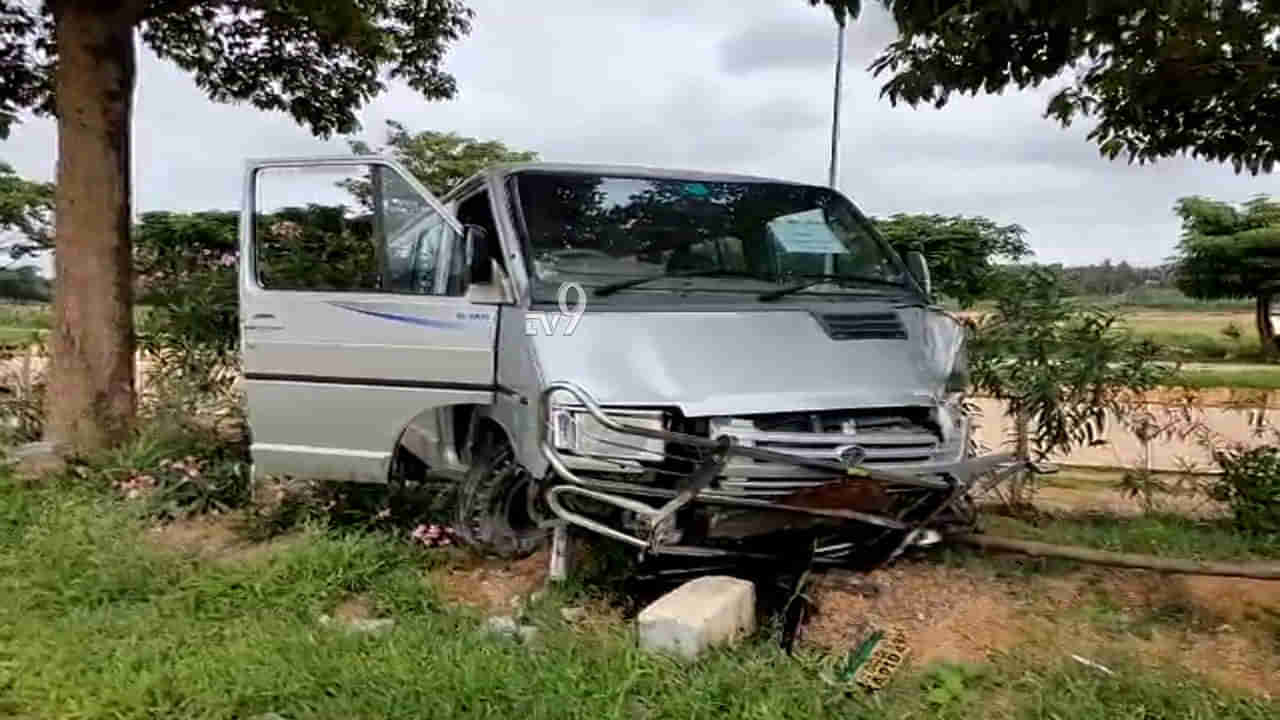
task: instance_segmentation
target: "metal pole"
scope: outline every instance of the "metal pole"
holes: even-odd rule
[[[841,15],[837,15],[838,29],[836,55],[835,76],[833,96],[833,116],[831,138],[831,150],[829,170],[829,186],[835,190],[838,183],[839,165],[840,118],[843,64],[845,45],[845,18]]]

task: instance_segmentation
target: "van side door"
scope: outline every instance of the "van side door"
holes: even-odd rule
[[[254,161],[248,163],[241,223],[240,302],[241,346],[255,476],[274,474],[349,481],[383,482],[401,433],[416,416],[435,422],[441,408],[462,404],[489,404],[493,401],[497,307],[472,302],[467,295],[462,227],[440,202],[398,164],[376,156]]]

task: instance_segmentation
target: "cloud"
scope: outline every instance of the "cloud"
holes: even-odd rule
[[[798,0],[707,0],[701,2],[602,0],[549,0],[536,4],[468,0],[477,9],[474,32],[451,51],[447,63],[459,82],[459,96],[452,102],[428,103],[404,85],[395,85],[362,111],[363,137],[381,144],[385,119],[397,119],[413,130],[450,130],[540,152],[546,160],[621,163],[747,173],[824,184],[828,160],[835,31],[830,12]],[[1178,224],[1170,208],[1177,197],[1194,194],[1242,201],[1259,192],[1280,195],[1280,177],[1236,176],[1227,168],[1182,158],[1142,167],[1104,160],[1084,138],[1091,124],[1086,120],[1066,130],[1041,116],[1052,86],[1031,92],[956,98],[945,109],[894,107],[879,98],[880,80],[865,73],[866,64],[894,35],[893,22],[878,4],[868,4],[862,17],[848,27],[848,62],[844,93],[840,188],[873,216],[912,211],[983,216],[1024,225],[1041,260],[1083,263],[1111,259],[1153,264],[1167,257],[1178,240]],[[210,102],[189,76],[142,50],[134,127],[134,196],[137,210],[233,208],[240,204],[243,160],[249,157],[347,152],[344,139],[319,140],[281,114]],[[52,179],[55,166],[54,128],[46,119],[21,124],[0,147],[0,157],[31,178]]]
[[[779,97],[765,101],[751,109],[748,116],[755,128],[778,132],[786,132],[798,130],[809,130],[823,126],[830,120],[804,99]]]
[[[747,75],[763,71],[786,70],[818,70],[831,68],[836,54],[837,27],[827,12],[821,12],[802,17],[785,15],[764,19],[744,27],[723,40],[720,47],[720,65],[722,70],[731,75]],[[850,22],[846,29],[845,48],[846,60],[851,64],[863,63],[889,44],[896,36],[896,27],[890,15],[878,5],[868,4],[859,19]]]
[[[731,75],[743,75],[762,70],[819,68],[830,66],[834,58],[833,28],[809,23],[773,23],[752,26],[727,39],[721,46],[721,68]]]

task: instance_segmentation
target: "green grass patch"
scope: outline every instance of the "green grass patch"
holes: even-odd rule
[[[38,343],[48,331],[43,329],[12,327],[0,327],[0,346],[11,347],[20,347]]]
[[[6,303],[0,302],[0,327],[15,328],[49,329],[51,325],[51,308],[48,304],[34,303]]]
[[[1193,674],[1176,667],[1155,668],[1123,653],[1109,653],[1092,659],[1113,671],[1113,676],[1064,658],[1047,666],[1026,651],[999,657],[986,666],[942,664],[926,669],[909,683],[900,683],[874,702],[881,714],[870,717],[908,717],[968,720],[975,718],[1016,718],[1020,720],[1072,720],[1121,718],[1207,720],[1218,718],[1238,720],[1267,718],[1277,711],[1277,703],[1245,698],[1236,694],[1212,689]]]
[[[1078,296],[1079,301],[1098,305],[1128,308],[1197,311],[1252,311],[1254,304],[1253,300],[1248,298],[1205,300],[1194,299],[1173,288],[1144,287],[1135,289],[1128,292],[1110,296],[1096,295]]]
[[[1123,325],[1137,337],[1147,339],[1162,347],[1164,359],[1191,362],[1261,362],[1263,357],[1251,306],[1241,307],[1231,303],[1195,303],[1188,305],[1138,305],[1122,302],[1083,298],[1082,303],[1102,306],[1121,315]],[[992,310],[989,305],[981,304],[967,312],[979,314]]]
[[[487,634],[481,616],[444,606],[426,577],[434,557],[386,534],[307,531],[303,538],[247,561],[214,559],[157,547],[146,539],[147,521],[132,505],[66,483],[32,489],[0,474],[0,640],[0,716],[103,718],[245,718],[273,711],[286,718],[514,717],[523,718],[762,718],[999,717],[1018,718],[1153,717],[1259,719],[1276,716],[1277,706],[1226,693],[1176,669],[1154,670],[1103,657],[1118,672],[1113,678],[1056,658],[1048,667],[1011,656],[984,667],[907,669],[887,691],[872,697],[827,686],[808,667],[787,657],[765,636],[690,664],[639,652],[628,627],[574,632],[552,612],[533,613],[543,632],[531,645]],[[322,626],[316,619],[354,594],[365,598],[375,615],[395,618],[393,628],[372,636]]]
[[[1260,342],[1256,331],[1253,313],[1210,310],[1192,310],[1168,311],[1128,308],[1117,308],[1123,315],[1123,323],[1137,335],[1164,347],[1168,358],[1190,361],[1216,361],[1255,362],[1262,359]]]
[[[1201,389],[1225,387],[1249,389],[1268,390],[1280,389],[1280,365],[1274,369],[1240,370],[1222,370],[1200,369],[1180,372],[1174,384],[1180,386]]]
[[[1247,535],[1233,529],[1229,519],[1199,520],[1175,514],[1149,513],[1128,518],[1098,513],[1043,515],[1033,521],[992,514],[984,518],[985,531],[1000,535],[1043,542],[1079,546],[1108,551],[1152,554],[1161,556],[1205,560],[1280,560],[1280,535]]]

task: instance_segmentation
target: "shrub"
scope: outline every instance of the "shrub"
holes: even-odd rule
[[[1251,448],[1236,447],[1216,453],[1216,458],[1223,471],[1220,481],[1213,491],[1214,498],[1229,504],[1239,530],[1254,534],[1280,533],[1280,446],[1271,445]]]
[[[969,345],[971,384],[975,391],[1005,402],[1014,425],[1014,453],[1024,467],[1046,460],[1050,455],[1100,441],[1109,417],[1122,419],[1134,408],[1143,393],[1163,383],[1171,371],[1157,362],[1159,347],[1148,341],[1135,339],[1123,328],[1119,314],[1072,301],[1064,296],[1060,278],[1050,272],[1034,269],[1020,274],[1007,274],[997,285],[996,307],[973,325]],[[1027,508],[1035,489],[1030,473],[1018,473],[1002,491],[1007,505],[1014,509]]]
[[[148,417],[129,442],[111,450],[77,459],[70,465],[69,472],[83,484],[93,487],[106,488],[135,503],[149,516],[163,521],[210,512],[224,512],[246,505],[250,499],[247,447],[242,438],[229,438],[214,428],[193,423],[179,422],[170,415]]]
[[[139,317],[139,344],[155,367],[151,377],[183,381],[193,390],[220,396],[229,391],[238,370],[238,323],[236,270],[238,245],[237,234],[238,215],[232,212],[183,213],[145,213],[135,231],[135,270],[140,283],[139,298],[149,309]]]
[[[35,336],[22,348],[7,348],[0,350],[0,441],[17,444],[39,440],[43,433],[43,404],[47,386],[45,369],[42,360],[44,353],[40,338]]]

